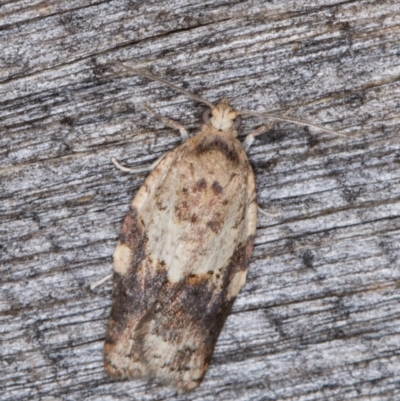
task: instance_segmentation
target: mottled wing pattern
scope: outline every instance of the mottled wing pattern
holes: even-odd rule
[[[154,376],[184,391],[192,390],[201,382],[210,361],[217,338],[236,296],[245,282],[248,262],[251,256],[256,226],[257,207],[253,173],[239,141],[217,131],[211,132],[204,129],[201,133],[187,141],[168,155],[150,175],[138,193],[125,220],[119,244],[115,253],[114,299],[105,348],[105,364],[107,372],[114,377]]]
[[[166,266],[162,260],[154,260],[147,250],[148,237],[147,232],[148,226],[140,216],[139,211],[145,207],[151,207],[154,193],[162,184],[176,156],[176,152],[169,152],[148,177],[138,192],[123,223],[117,247],[114,254],[113,296],[111,312],[107,328],[104,356],[105,370],[112,378],[139,377],[148,375],[147,367],[140,352],[140,348],[135,338],[135,332],[140,322],[156,301],[159,292],[166,279]]]

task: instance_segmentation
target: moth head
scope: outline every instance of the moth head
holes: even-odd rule
[[[230,129],[236,130],[240,127],[241,119],[238,114],[231,106],[226,98],[224,98],[218,102],[216,106],[211,109],[206,110],[203,114],[202,118],[204,123],[213,125],[212,126],[216,129],[220,131],[226,131]]]

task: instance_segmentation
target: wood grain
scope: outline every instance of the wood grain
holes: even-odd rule
[[[0,299],[0,400],[165,400],[400,400],[400,168],[399,123],[400,89],[400,5],[397,0],[369,1],[320,0],[316,1],[195,1],[173,0],[160,2],[75,0],[19,1],[0,3],[0,181],[1,284]],[[290,108],[290,116],[306,119],[352,136],[346,139],[287,123],[277,125],[258,139],[248,153],[256,173],[259,205],[278,216],[260,218],[248,280],[219,339],[211,366],[200,388],[186,396],[150,381],[111,381],[102,370],[102,349],[111,300],[111,282],[92,293],[88,285],[112,271],[112,256],[123,218],[130,202],[146,175],[127,175],[113,168],[110,157],[132,166],[146,165],[180,143],[179,135],[148,115],[141,104],[146,101],[160,114],[184,123],[193,135],[205,107],[145,78],[123,74],[111,63],[117,59],[135,68],[151,68],[153,72],[213,102],[226,95],[236,108],[283,113]],[[242,138],[261,123],[249,117],[243,123]]]

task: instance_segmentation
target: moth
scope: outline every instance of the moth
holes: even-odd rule
[[[107,328],[104,350],[104,368],[113,379],[151,377],[182,392],[191,391],[200,384],[210,363],[216,342],[237,295],[244,284],[255,238],[258,210],[254,174],[245,151],[257,135],[266,130],[264,126],[251,133],[242,144],[237,138],[241,115],[255,115],[264,119],[272,117],[278,120],[297,122],[297,120],[246,111],[236,112],[225,97],[214,105],[146,71],[131,69],[118,62],[117,65],[134,73],[163,83],[208,106],[203,115],[203,126],[193,137],[189,138],[184,127],[168,119],[163,119],[168,125],[179,129],[185,141],[158,161],[136,195],[125,218],[114,255],[113,290],[112,308]],[[116,163],[123,171],[131,171]],[[324,131],[336,132],[317,126]],[[316,126],[302,121],[303,125]]]

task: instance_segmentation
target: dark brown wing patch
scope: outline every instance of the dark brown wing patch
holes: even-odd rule
[[[218,151],[228,159],[235,165],[238,165],[240,160],[239,155],[234,142],[232,140],[228,140],[224,137],[220,135],[216,135],[210,134],[211,135],[204,136],[199,144],[197,145],[196,150],[197,155],[201,155],[208,152],[213,151]]]
[[[154,375],[161,377],[168,377],[169,383],[185,391],[195,388],[202,380],[210,362],[216,342],[226,319],[229,314],[236,296],[230,297],[231,284],[236,273],[246,271],[254,241],[254,237],[249,237],[247,243],[238,246],[227,266],[220,270],[219,281],[210,280],[210,274],[200,275],[189,275],[184,281],[174,284],[166,282],[161,289],[154,307],[141,324],[139,340],[143,345],[142,351],[143,355]],[[154,360],[164,360],[164,365],[155,364]]]

